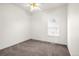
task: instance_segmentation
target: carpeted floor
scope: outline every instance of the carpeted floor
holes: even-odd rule
[[[70,56],[69,52],[66,46],[57,44],[49,43],[50,42],[45,42],[34,40],[30,40],[23,42],[14,46],[4,49],[0,51],[0,56]]]

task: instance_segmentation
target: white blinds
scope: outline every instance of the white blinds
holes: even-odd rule
[[[48,35],[51,36],[59,36],[59,27],[56,22],[52,22],[48,21]]]

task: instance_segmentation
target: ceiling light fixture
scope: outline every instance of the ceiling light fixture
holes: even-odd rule
[[[30,3],[26,6],[29,6],[31,11],[38,10],[40,10],[40,4],[36,3]]]

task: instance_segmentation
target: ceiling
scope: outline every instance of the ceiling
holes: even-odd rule
[[[66,3],[40,3],[40,6],[41,10],[47,10],[53,8],[51,9],[64,5],[66,5]],[[28,11],[30,11],[30,7],[25,6],[29,3],[21,3],[17,4],[17,5],[27,10]]]
[[[64,3],[42,3],[40,8],[44,10],[52,9],[58,7],[62,5],[64,5]]]

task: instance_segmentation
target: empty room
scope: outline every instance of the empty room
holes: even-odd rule
[[[79,14],[79,4],[75,3],[0,3],[0,56],[77,56],[79,55],[78,38],[79,38],[78,34]]]

